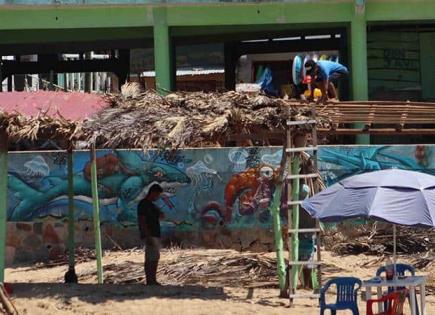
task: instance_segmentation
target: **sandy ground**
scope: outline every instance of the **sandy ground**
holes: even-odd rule
[[[278,289],[223,287],[210,287],[205,284],[197,285],[180,285],[167,278],[161,279],[165,286],[159,287],[147,287],[142,284],[133,284],[129,285],[111,284],[97,285],[95,277],[92,273],[95,269],[95,260],[76,265],[80,283],[76,285],[68,285],[62,284],[64,274],[66,270],[65,266],[35,269],[30,265],[15,266],[6,270],[6,281],[12,284],[13,290],[12,299],[20,314],[29,314],[33,315],[46,314],[142,314],[146,313],[158,315],[163,314],[248,314],[260,314],[264,315],[281,314],[313,315],[319,313],[316,300],[298,299],[289,310],[288,305],[288,300],[278,298]],[[334,256],[327,252],[323,252],[323,260],[328,263],[324,268],[324,279],[341,275],[350,275],[365,279],[372,277],[377,267],[382,265],[382,258],[362,255],[350,256]],[[143,254],[136,252],[109,252],[104,258],[104,264],[130,261],[139,263],[143,262]],[[433,288],[427,292],[427,315],[435,315],[435,294]],[[425,269],[421,274],[434,275],[435,271],[433,267]],[[360,299],[360,313],[365,315],[365,303]],[[410,314],[408,305],[404,314]],[[349,312],[343,312],[339,314],[352,314]],[[166,259],[164,252],[162,259]]]

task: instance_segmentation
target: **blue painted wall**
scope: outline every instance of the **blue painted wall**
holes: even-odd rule
[[[271,219],[268,209],[275,186],[281,154],[281,148],[272,147],[268,148],[238,148],[188,149],[175,152],[149,151],[98,151],[99,190],[101,202],[101,222],[124,225],[136,225],[136,204],[146,193],[149,186],[154,183],[160,183],[165,189],[164,198],[158,201],[167,218],[163,225],[164,231],[188,231],[211,228],[224,223],[230,228],[238,228],[271,227]],[[63,152],[37,152],[23,153],[15,152],[10,154],[9,175],[9,201],[8,217],[9,221],[38,221],[50,216],[60,218],[66,217],[68,209],[67,192],[67,155]],[[321,147],[319,152],[320,170],[323,178],[328,185],[348,176],[367,171],[392,168],[412,169],[435,174],[435,146],[353,146],[339,147]],[[76,219],[81,220],[92,220],[91,194],[88,152],[74,152],[74,180]]]

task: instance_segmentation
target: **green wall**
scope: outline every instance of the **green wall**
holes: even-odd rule
[[[369,93],[370,99],[381,100],[405,100],[424,101],[435,100],[435,94],[434,84],[435,80],[435,47],[433,44],[435,41],[435,28],[425,28],[419,31],[415,26],[413,31],[406,28],[387,31],[372,31],[368,33],[367,47],[368,55],[368,71]]]
[[[421,96],[420,59],[419,34],[416,32],[392,31],[375,31],[368,34],[367,46],[368,52],[368,66],[369,94],[371,99],[403,99],[403,97],[409,98],[415,100],[419,100]]]
[[[422,93],[423,99],[435,101],[435,29],[434,32],[420,33],[421,68]]]

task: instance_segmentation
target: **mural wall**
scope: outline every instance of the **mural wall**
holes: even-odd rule
[[[168,219],[163,225],[168,229],[189,230],[212,227],[219,224],[240,228],[258,226],[270,226],[271,220],[268,209],[275,187],[282,150],[276,148],[245,148],[189,149],[175,152],[165,151],[99,151],[97,155],[101,222],[106,223],[126,225],[136,225],[136,209],[138,201],[145,196],[149,187],[154,183],[160,183],[165,191],[158,203]],[[9,171],[9,201],[8,217],[9,221],[35,221],[46,217],[65,218],[68,213],[67,186],[67,155],[62,152],[11,153]],[[367,171],[391,168],[402,168],[422,171],[435,174],[435,146],[347,146],[345,147],[322,147],[319,152],[319,166],[323,179],[329,185],[347,176]],[[88,220],[92,218],[92,209],[89,154],[85,152],[74,152],[74,182],[76,220]]]
[[[228,149],[186,150],[174,152],[164,151],[98,151],[97,160],[101,222],[125,225],[136,225],[136,209],[138,201],[145,196],[149,187],[154,183],[159,183],[165,191],[158,203],[167,216],[164,226],[169,229],[190,230],[205,226],[225,223],[236,227],[270,224],[270,217],[267,210],[273,190],[282,151],[276,148],[226,148]],[[8,215],[9,221],[34,221],[48,216],[59,218],[66,217],[68,212],[67,185],[67,155],[62,152],[44,152],[40,153],[11,153],[9,176],[9,204]],[[76,216],[78,220],[87,220],[92,218],[91,187],[89,156],[88,152],[74,152],[74,187]]]
[[[112,247],[114,243],[123,247],[134,247],[140,244],[136,223],[136,207],[138,202],[146,193],[152,183],[160,183],[166,192],[158,203],[167,216],[162,225],[165,240],[184,246],[202,246],[257,251],[273,250],[272,222],[268,209],[275,186],[282,149],[277,147],[267,148],[231,148],[184,150],[176,152],[143,151],[98,151],[99,192],[100,196],[103,246]],[[43,152],[23,153],[15,152],[10,154],[9,175],[9,194],[8,225],[6,247],[8,264],[18,261],[33,261],[55,259],[64,254],[67,237],[67,155],[61,152]],[[435,146],[347,146],[343,147],[321,147],[319,154],[321,174],[328,186],[347,176],[367,171],[392,168],[414,169],[435,175]],[[76,245],[94,247],[91,196],[89,156],[88,152],[74,152],[74,183],[76,220],[75,231]]]

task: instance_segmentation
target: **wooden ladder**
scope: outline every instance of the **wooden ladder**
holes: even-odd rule
[[[306,266],[311,266],[316,267],[318,287],[321,288],[321,268],[320,233],[321,231],[318,219],[316,222],[316,226],[312,228],[299,229],[299,222],[294,227],[293,222],[296,215],[298,222],[300,207],[303,201],[298,199],[292,200],[296,188],[296,195],[299,195],[299,182],[301,179],[307,182],[319,177],[317,162],[317,157],[318,143],[316,125],[316,106],[313,102],[311,105],[311,117],[306,120],[287,120],[287,127],[286,162],[287,168],[286,180],[288,183],[288,224],[287,245],[289,252],[287,279],[289,290],[290,307],[295,298],[311,298],[320,299],[320,294],[316,288],[309,294],[297,292],[298,280],[300,274],[299,270]],[[299,261],[295,254],[299,252],[293,246],[293,239],[298,239],[300,234],[308,234],[306,233],[315,234],[315,254],[307,261]],[[299,127],[311,129],[312,145],[305,144],[301,146],[293,141],[295,135],[294,128]],[[312,171],[308,174],[300,174],[299,169],[299,163],[301,160],[301,155],[309,151],[313,164]]]

